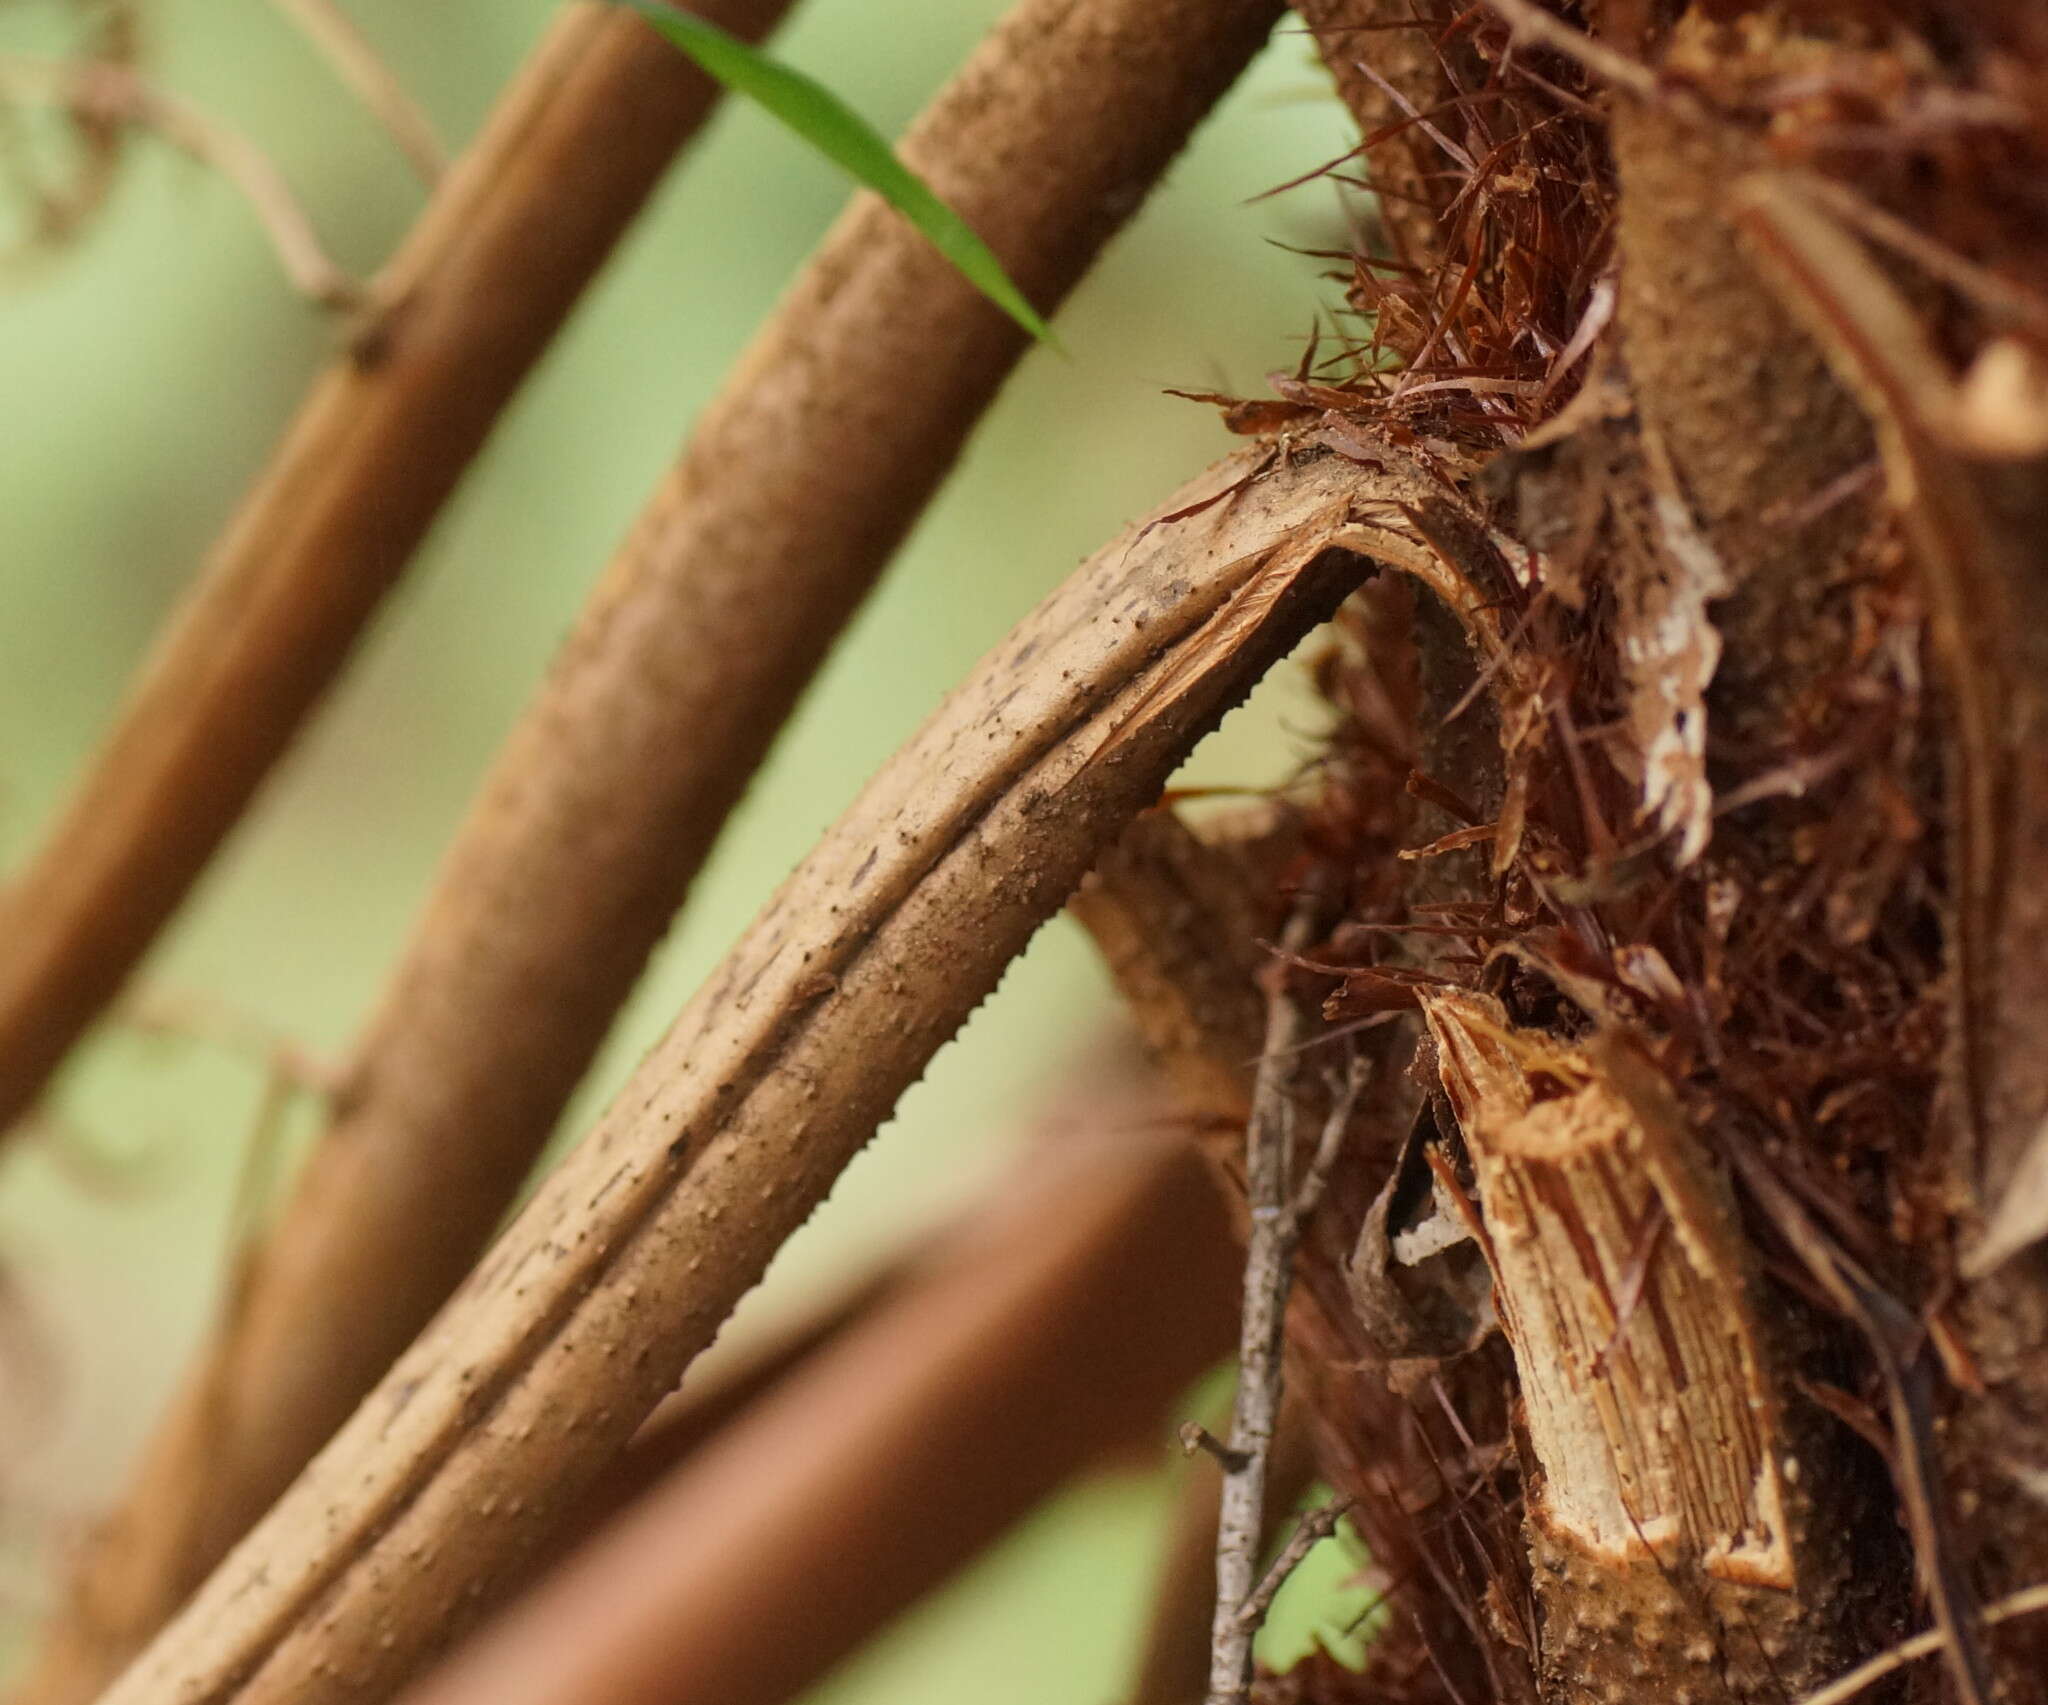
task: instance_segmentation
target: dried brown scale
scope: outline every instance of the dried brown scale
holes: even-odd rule
[[[1443,158],[1438,145],[1410,120],[1410,112],[1436,112],[1453,89],[1440,58],[1441,23],[1410,0],[1304,0],[1295,8],[1315,35],[1319,53],[1335,80],[1338,93],[1366,138],[1389,133],[1382,143],[1366,148],[1364,166],[1381,200],[1376,216],[1385,226],[1394,256],[1424,274],[1432,270],[1438,253],[1437,211],[1444,194],[1440,180]]]
[[[2037,643],[2044,442],[2039,359],[2012,331],[2037,317],[2044,111],[2024,58],[2043,49],[2006,7],[1948,8],[1715,7],[1672,27],[1647,7],[1598,7],[1601,36],[1651,65],[1610,96],[1618,181],[1588,172],[1581,245],[1604,238],[1615,197],[1620,310],[1586,355],[1580,390],[1495,391],[1495,412],[1384,376],[1280,387],[1293,431],[1339,447],[1400,440],[1540,554],[1526,594],[1460,595],[1487,555],[1438,538],[1415,621],[1420,779],[1406,846],[1486,839],[1514,854],[1495,869],[1470,850],[1421,859],[1305,959],[1353,964],[1332,1009],[1365,1014],[1458,982],[1500,992],[1518,1024],[1558,1037],[1636,1035],[1710,1153],[1731,1142],[1871,1271],[1898,1320],[1922,1307],[1932,1338],[1901,1350],[1864,1302],[1850,1308],[1760,1209],[1726,1221],[1761,1261],[1747,1288],[1774,1322],[1768,1372],[1810,1559],[1790,1592],[1761,1583],[1676,1583],[1659,1569],[1594,1563],[1534,1525],[1545,1609],[1520,1656],[1554,1699],[1777,1698],[1891,1639],[1908,1622],[1914,1585],[1893,1508],[1951,1624],[1969,1615],[1965,1560],[1987,1594],[2042,1578],[2048,1263],[2037,1251],[1979,1253],[1990,1275],[1954,1299],[1958,1193],[2004,1209],[2003,1235],[2038,1235],[2045,1170],[2035,892],[2044,857]],[[1488,340],[1510,260],[1543,251],[1477,193],[1447,207],[1434,273],[1360,291],[1383,310],[1377,336],[1419,375],[1529,370]],[[1758,183],[1804,197],[1791,216],[1850,234],[1854,266],[1814,250],[1804,306],[1773,277],[1750,212]],[[1395,1434],[1381,1390],[1328,1372],[1303,1375],[1335,1482],[1357,1472],[1356,1433]],[[1374,784],[1330,766],[1318,853],[1350,875],[1386,857],[1364,804]],[[1946,1514],[1915,1479],[1932,1443],[1924,1399],[1896,1400],[1938,1352],[1952,1380],[1946,1436],[1958,1507]],[[2036,1696],[2041,1633],[2016,1624],[1994,1638],[2012,1698]],[[1418,1621],[1478,1600],[1449,1569],[1419,1588]],[[1942,424],[1994,418],[2001,451],[1957,455]],[[1629,650],[1676,616],[1703,642],[1692,654]],[[1327,1362],[1347,1357],[1341,1301],[1318,1318]],[[1326,1300],[1343,1257],[1318,1250],[1302,1283]],[[1879,1443],[1869,1454],[1801,1393],[1812,1391]],[[1644,792],[1662,737],[1669,807]],[[1523,1433],[1533,1512],[1550,1491]],[[1475,485],[1471,451],[1514,444]],[[1882,264],[1879,315],[1855,276]],[[1603,144],[1543,133],[1593,163]],[[1485,1657],[1512,1660],[1508,1617]],[[1339,729],[1338,753],[1385,742]]]
[[[1607,260],[1612,215],[1611,170],[1592,92],[1577,67],[1545,61],[1538,74],[1509,59],[1505,26],[1485,10],[1425,0],[1319,0],[1303,9],[1348,106],[1360,120],[1373,179],[1386,193],[1381,212],[1393,240],[1393,263],[1358,255],[1349,305],[1369,319],[1369,341],[1357,351],[1357,370],[1322,406],[1355,408],[1381,425],[1397,422],[1420,438],[1489,450],[1513,439],[1571,393],[1575,362],[1559,364],[1595,303]],[[1380,372],[1382,353],[1398,358],[1397,372]]]

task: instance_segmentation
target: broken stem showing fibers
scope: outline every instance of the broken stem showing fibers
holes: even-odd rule
[[[912,1082],[1131,815],[1148,805],[1194,742],[1361,579],[1376,530],[1350,518],[1382,495],[1373,474],[1333,456],[1258,473],[1272,458],[1255,450],[1237,454],[1092,559],[1000,646],[882,771],[790,880],[471,1279],[294,1485],[105,1698],[108,1705],[332,1705],[381,1697],[480,1614],[720,1326]]]
[[[1796,1414],[1731,1191],[1661,1072],[1618,1028],[1573,1045],[1513,1022],[1494,996],[1440,987],[1421,994],[1445,1099],[1473,1165],[1493,1297],[1517,1365],[1528,1471],[1525,1518],[1544,1615],[1544,1685],[1604,1695],[1636,1678],[1679,1700],[1777,1701],[1837,1670],[1859,1642],[1868,1590],[1853,1577],[1848,1542],[1857,1507],[1813,1444],[1814,1426]]]
[[[890,208],[857,197],[734,372],[600,582],[551,675],[494,764],[345,1077],[327,1133],[243,1288],[243,1303],[202,1356],[99,1548],[63,1635],[99,1679],[124,1661],[285,1487],[460,1281],[504,1213],[778,727],[1019,356],[1025,337]],[[1025,0],[972,57],[907,135],[902,154],[988,241],[1026,293],[1048,310],[1074,283],[1256,48],[1278,10],[1272,0]],[[68,1705],[88,1684],[32,1692],[35,1705]],[[641,40],[643,25],[605,13],[604,22]]]
[[[674,156],[715,104],[717,88],[636,19],[597,4],[572,4],[554,24],[374,284],[350,348],[321,375],[153,649],[81,786],[32,860],[0,890],[0,1134],[34,1103],[71,1046],[114,996],[213,855],[331,681],[514,392]],[[757,38],[779,17],[785,0],[717,0],[703,9],[732,30]]]

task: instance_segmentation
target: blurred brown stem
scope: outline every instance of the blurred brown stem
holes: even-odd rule
[[[74,1042],[119,990],[293,739],[517,388],[672,158],[714,105],[715,87],[638,20],[597,4],[574,4],[557,21],[376,281],[349,350],[322,374],[156,644],[83,783],[31,862],[0,891],[0,1133],[30,1108]],[[716,0],[703,9],[730,28],[757,37],[782,13],[782,0]]]
[[[828,1293],[768,1331],[733,1358],[701,1365],[685,1388],[674,1391],[648,1416],[627,1445],[604,1469],[561,1532],[534,1558],[536,1579],[663,1483],[744,1413],[822,1357],[836,1353],[840,1344],[895,1301],[930,1253],[916,1247]]]
[[[380,1697],[480,1615],[724,1320],[913,1081],[1124,822],[1151,800],[1198,737],[1358,581],[1374,532],[1349,517],[1372,498],[1374,475],[1334,457],[1278,465],[1257,451],[1236,454],[1095,556],[988,658],[830,831],[484,1263],[319,1457],[106,1697],[108,1703],[329,1705]]]
[[[1216,1192],[1184,1138],[1092,1127],[1075,1140],[1034,1146],[1016,1175],[938,1261],[709,1444],[628,1514],[404,1698],[411,1705],[672,1705],[723,1698],[768,1705],[794,1696],[916,1598],[947,1577],[1067,1479],[1109,1451],[1164,1438],[1166,1406],[1229,1342],[1235,1283],[1234,1249]]]

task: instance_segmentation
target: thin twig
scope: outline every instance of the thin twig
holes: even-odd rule
[[[1250,1214],[1236,1389],[1216,1538],[1217,1589],[1208,1690],[1209,1705],[1230,1705],[1247,1697],[1253,1674],[1253,1630],[1243,1619],[1256,1587],[1256,1563],[1264,1522],[1266,1462],[1281,1397],[1285,1304],[1292,1282],[1292,1260],[1298,1227],[1293,1213],[1291,1172],[1298,1107],[1288,1081],[1306,1019],[1278,978],[1269,994],[1264,1048],[1255,1079],[1245,1142],[1245,1165]],[[1282,946],[1297,953],[1310,941],[1315,912],[1312,900],[1298,902],[1282,936]]]
[[[1302,1514],[1286,1545],[1269,1566],[1253,1593],[1240,1610],[1240,1620],[1254,1633],[1262,1626],[1280,1590],[1314,1548],[1334,1533],[1351,1506],[1348,1500],[1337,1500]]]
[[[1949,1643],[1945,1631],[1938,1627],[1922,1631],[1806,1696],[1798,1705],[1842,1705],[1891,1673],[1913,1662],[1939,1652]],[[1984,1608],[1979,1621],[1989,1627],[2017,1617],[2048,1610],[2048,1584],[2042,1584],[2013,1593]]]
[[[1161,1547],[1141,1651],[1131,1686],[1122,1693],[1126,1705],[1188,1705],[1202,1696],[1207,1680],[1215,1588],[1214,1546],[1223,1476],[1204,1464],[1183,1476]],[[1307,1493],[1316,1473],[1315,1455],[1302,1403],[1292,1398],[1284,1404],[1268,1466],[1268,1503],[1276,1509],[1290,1509]],[[1204,1154],[1219,1200],[1235,1208],[1241,1201],[1235,1181],[1222,1176],[1213,1151],[1205,1143]],[[1231,1238],[1233,1307],[1239,1278],[1239,1237]]]
[[[327,1097],[335,1088],[335,1071],[297,1039],[255,1015],[207,992],[150,982],[137,985],[124,995],[110,1016],[115,1023],[143,1035],[165,1037],[196,1043],[288,1078],[294,1087],[314,1096]]]
[[[14,241],[0,247],[0,265],[47,253],[77,238],[92,217],[105,208],[123,158],[123,127],[74,110],[72,114],[70,161],[54,168],[32,144],[21,114],[11,103],[0,99],[0,170],[25,210],[24,229]],[[108,0],[100,5],[72,8],[74,23],[81,32],[73,37],[66,56],[105,64],[132,65],[140,52],[137,0]]]
[[[1209,1456],[1226,1473],[1240,1470],[1251,1461],[1246,1454],[1232,1449],[1199,1422],[1187,1421],[1182,1424],[1177,1432],[1184,1456],[1193,1456],[1199,1453]]]
[[[432,187],[447,167],[447,152],[429,119],[348,15],[332,0],[273,0],[299,27],[376,120],[384,127],[423,181]]]
[[[9,54],[0,58],[0,88],[11,99],[32,100],[150,131],[225,178],[249,204],[293,286],[322,307],[352,309],[364,301],[364,289],[328,256],[302,206],[274,162],[250,140],[188,102],[153,86],[124,64],[80,60],[56,61]]]
[[[1250,1215],[1240,1332],[1238,1377],[1216,1538],[1217,1591],[1208,1688],[1209,1705],[1234,1705],[1248,1696],[1253,1670],[1253,1642],[1262,1615],[1256,1569],[1264,1529],[1267,1462],[1281,1402],[1285,1322],[1295,1249],[1343,1139],[1362,1074],[1354,1065],[1321,1134],[1305,1178],[1293,1181],[1298,1103],[1293,1086],[1306,1019],[1277,966],[1246,1134],[1245,1166]],[[1298,955],[1311,937],[1317,903],[1308,897],[1298,902],[1280,941],[1284,955]]]
[[[1305,1226],[1314,1214],[1327,1187],[1331,1172],[1340,1154],[1371,1066],[1370,1056],[1355,1052],[1341,1075],[1332,1072],[1333,1101],[1307,1169],[1293,1200],[1293,1215],[1298,1227]],[[1308,1044],[1299,1044],[1293,1052],[1300,1053]]]
[[[1513,41],[1539,44],[1569,59],[1602,80],[1645,101],[1656,101],[1664,92],[1653,69],[1609,47],[1529,0],[1486,0],[1508,26]]]

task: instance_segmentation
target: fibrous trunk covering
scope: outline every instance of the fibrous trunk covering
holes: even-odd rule
[[[1364,332],[1274,381],[1278,399],[1223,399],[1232,422],[1434,483],[1403,509],[1423,550],[1350,604],[1320,669],[1341,718],[1328,763],[1293,795],[1294,855],[1278,888],[1339,895],[1287,970],[1293,997],[1361,1038],[1378,1070],[1304,1260],[1291,1322],[1292,1374],[1395,1610],[1360,1679],[1317,1661],[1272,1684],[1286,1697],[1571,1702],[1793,1701],[1924,1626],[1940,1631],[1940,1655],[1881,1685],[1929,1696],[2048,1698],[2048,1619],[1981,1610],[2048,1577],[2048,959],[2040,881],[2048,848],[2048,624],[2048,12],[2011,3],[1441,5],[1432,0],[1302,0],[1363,137],[1384,213],[1346,279]],[[1266,896],[1269,940],[1284,904],[1265,864],[1148,825],[1099,874],[1080,907],[1153,1036],[1196,1090],[1256,1045],[1212,983],[1232,883]]]

